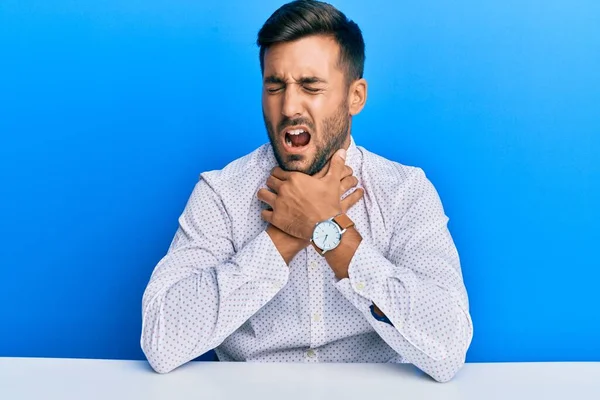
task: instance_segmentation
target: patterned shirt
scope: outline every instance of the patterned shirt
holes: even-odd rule
[[[261,219],[261,210],[268,206],[255,196],[277,164],[270,143],[218,170],[202,173],[179,220],[179,227],[167,253],[155,267],[143,297],[141,346],[151,366],[159,373],[166,373],[214,348],[220,361],[305,362],[376,362],[411,363],[438,381],[449,381],[462,366],[473,336],[473,328],[457,250],[447,228],[448,221],[436,190],[420,168],[407,166],[386,159],[356,145],[352,138],[346,160],[365,192],[364,197],[347,212],[363,238],[349,265],[349,278],[338,280],[324,258],[310,246],[296,255],[288,267],[265,230],[267,223]],[[391,323],[376,319],[370,309],[375,303]]]

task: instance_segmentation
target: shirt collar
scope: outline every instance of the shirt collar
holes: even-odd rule
[[[351,141],[347,151],[346,164],[353,168],[354,171],[357,171],[361,163],[362,159],[362,154],[356,145],[352,136],[350,136]]]

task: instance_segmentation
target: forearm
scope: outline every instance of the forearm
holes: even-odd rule
[[[341,279],[348,278],[348,268],[353,257],[362,239],[362,237],[358,231],[354,227],[347,230],[343,236],[339,246],[332,251],[325,253],[326,260],[333,271],[337,279]],[[373,303],[375,313],[380,316],[385,316],[381,310]]]
[[[142,348],[153,368],[160,373],[168,372],[217,346],[263,306],[285,285],[289,276],[289,270],[268,236],[263,233],[253,240],[230,259],[217,265],[209,267],[200,267],[192,261],[198,258],[196,249],[191,246],[177,250],[163,259],[151,279],[143,298],[143,325],[141,341]]]
[[[455,295],[446,289],[428,284],[416,277],[413,284],[401,282],[395,278],[390,278],[389,289],[390,302],[381,302],[382,311],[393,325],[370,318],[373,326],[384,341],[407,361],[413,364],[439,382],[445,382],[451,380],[465,362],[467,352],[472,336],[472,327],[469,314],[463,308]],[[403,290],[405,295],[399,295]],[[369,312],[365,315],[372,317]]]
[[[153,369],[160,373],[166,373],[211,349],[212,345],[219,336],[216,329],[218,315],[219,301],[214,269],[206,269],[202,272],[186,277],[171,285],[163,285],[155,282],[150,284],[147,290],[157,290],[156,296],[144,295],[143,306],[141,347]]]
[[[337,287],[365,316],[382,338],[407,361],[412,363],[439,381],[449,380],[464,363],[466,352],[472,337],[472,325],[468,311],[468,303],[462,282],[451,267],[452,260],[439,258],[441,281],[446,280],[447,284],[432,281],[419,276],[409,268],[394,264],[388,260],[373,246],[363,241],[356,253],[349,268],[349,278],[338,282]],[[370,304],[376,304],[382,313],[386,315],[393,325],[378,321],[371,315]]]
[[[266,231],[275,246],[287,265],[289,265],[293,258],[302,250],[308,246],[311,242],[292,237],[269,223]]]

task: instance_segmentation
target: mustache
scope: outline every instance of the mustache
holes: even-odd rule
[[[277,133],[282,131],[286,128],[292,126],[300,125],[304,125],[306,126],[313,132],[315,131],[314,124],[313,126],[312,122],[305,118],[289,118],[285,117],[278,125],[277,129]]]

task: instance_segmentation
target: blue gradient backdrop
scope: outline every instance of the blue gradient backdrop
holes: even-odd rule
[[[281,3],[274,1],[67,1],[1,0],[0,11],[0,356],[84,357],[138,359],[143,357],[139,344],[141,295],[153,268],[165,252],[177,227],[177,219],[201,171],[220,168],[266,142],[260,107],[260,75],[255,37],[262,23]],[[393,160],[423,168],[440,192],[461,257],[476,332],[467,361],[600,360],[599,263],[600,139],[600,3],[596,1],[339,1],[333,2],[362,27],[367,46],[366,77],[370,85],[367,107],[354,123],[356,143]]]

